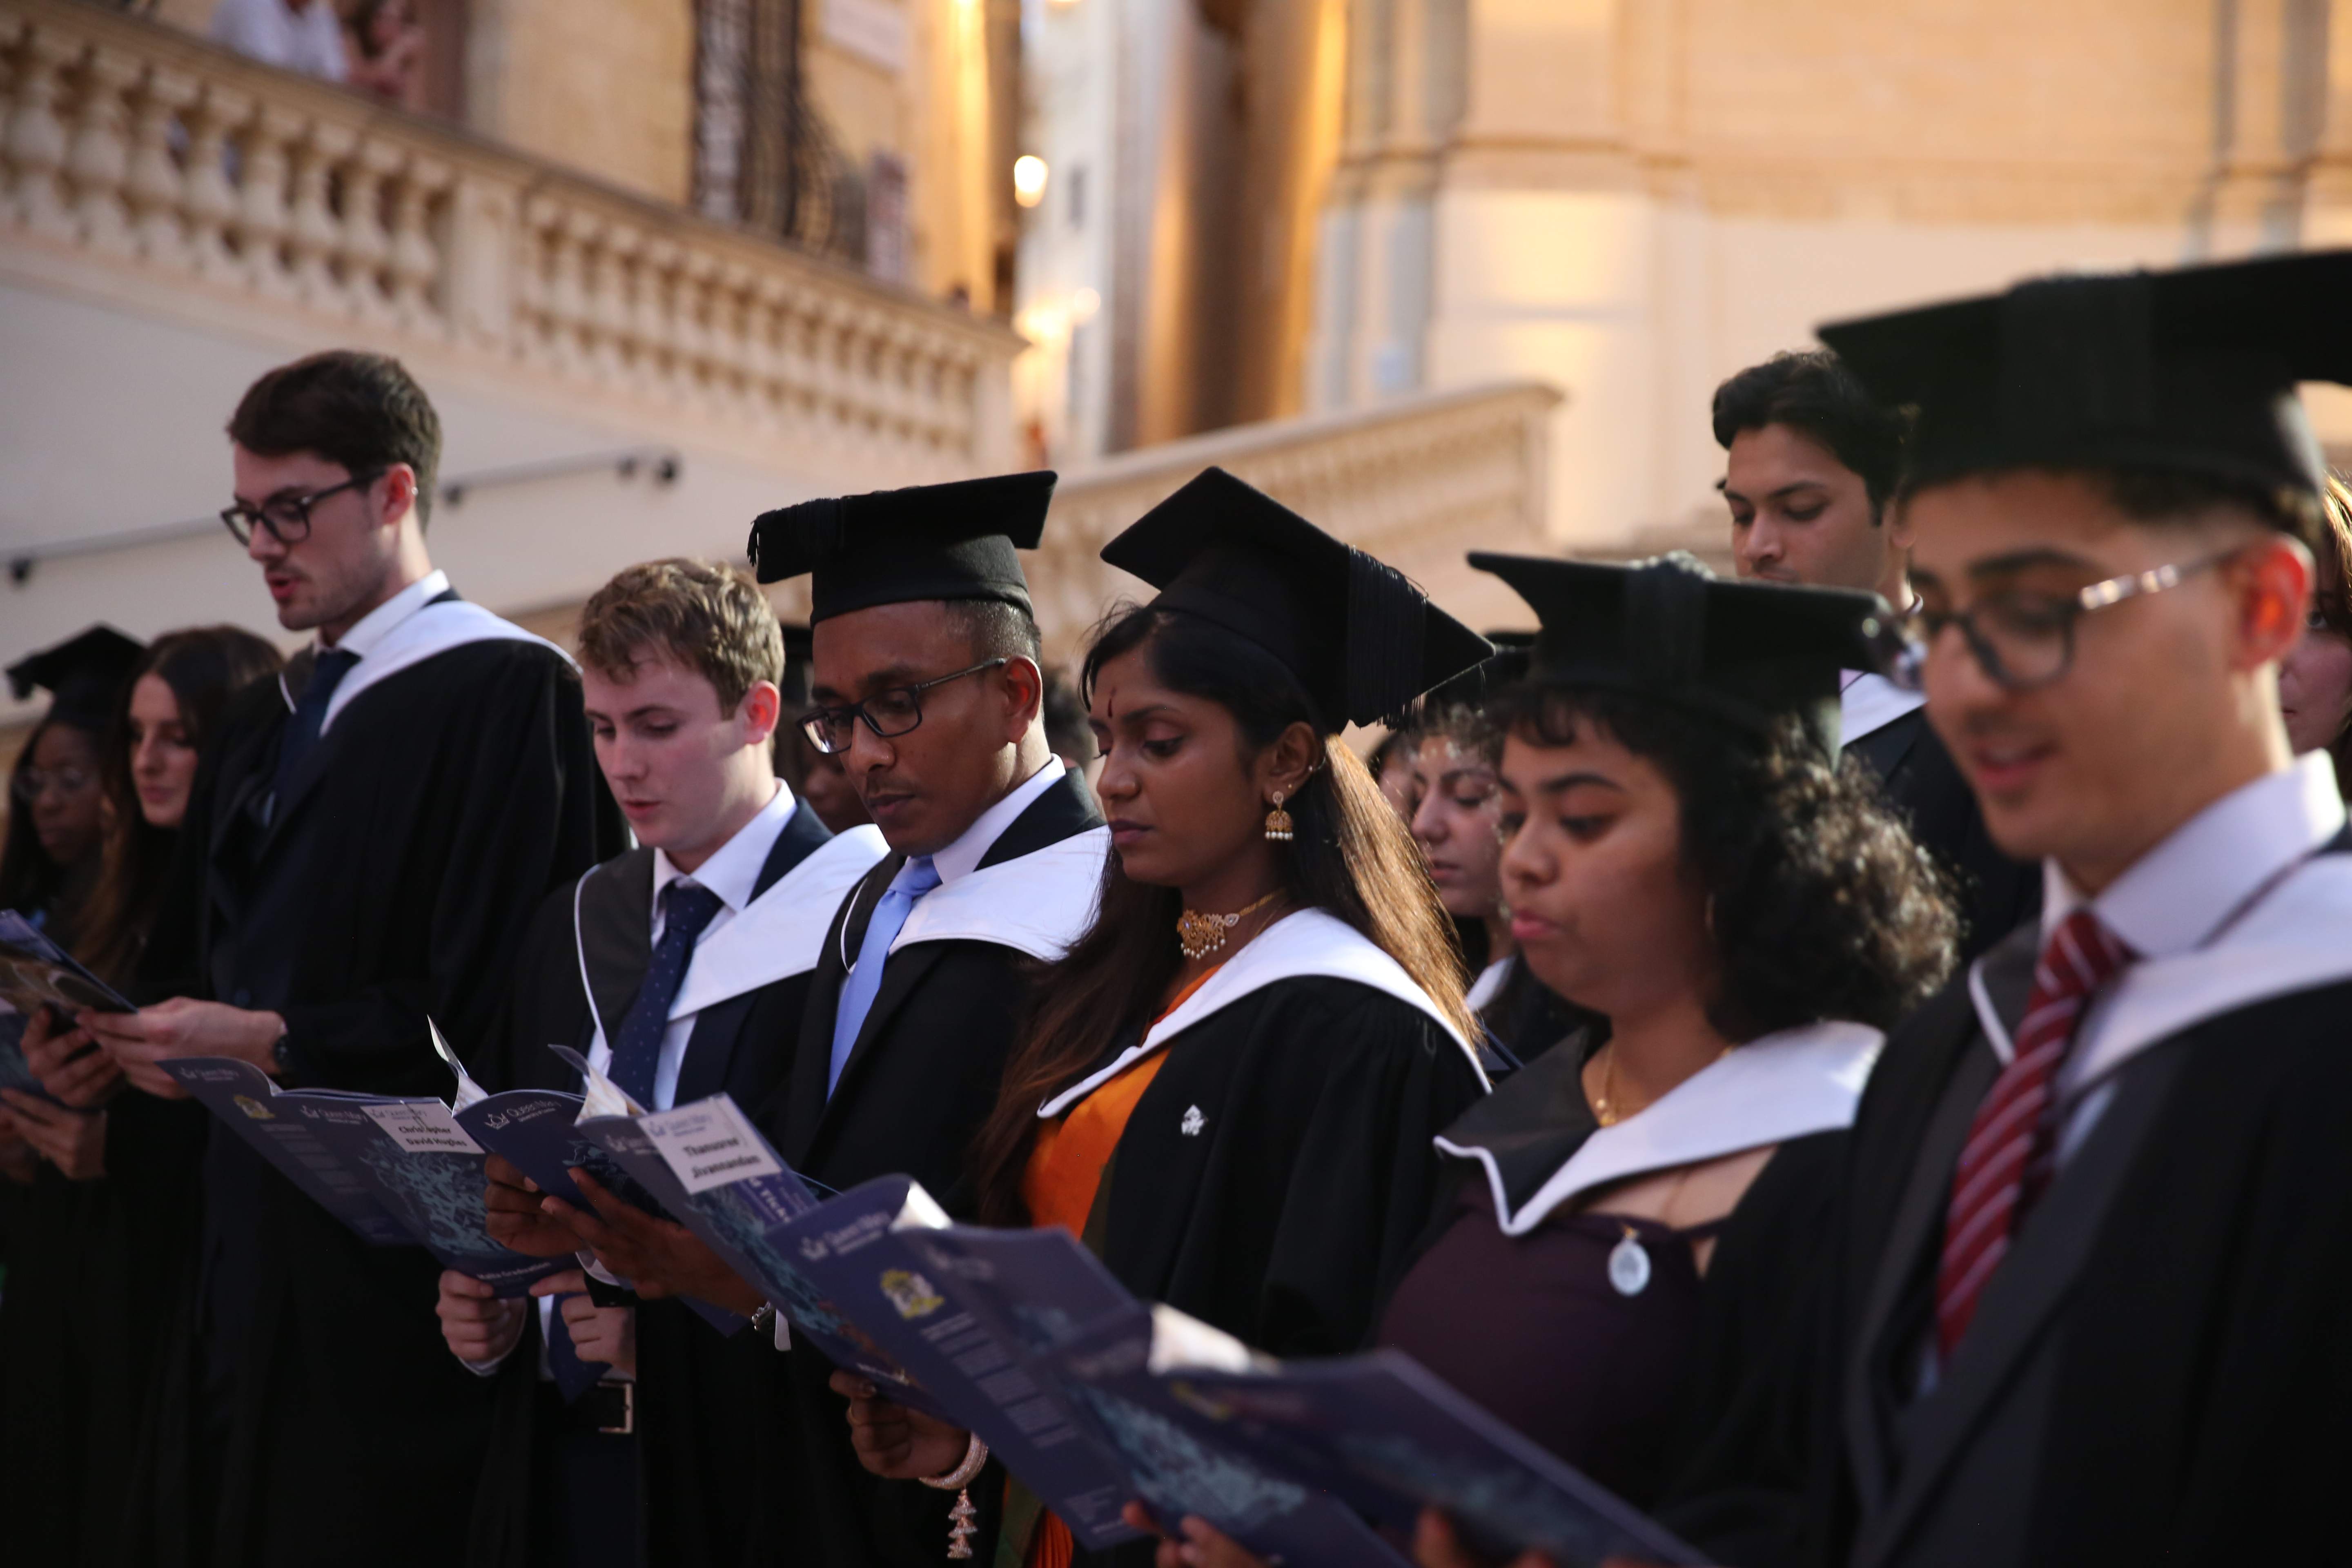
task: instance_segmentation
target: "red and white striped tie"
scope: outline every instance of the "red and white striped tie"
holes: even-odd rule
[[[2054,1081],[2091,996],[2134,956],[2085,906],[2070,914],[2046,943],[2038,963],[2025,1015],[2014,1037],[2012,1058],[1979,1106],[1957,1167],[1948,1214],[1937,1289],[1937,1334],[1942,1357],[1948,1362],[1969,1328],[1984,1289],[2009,1249],[2017,1222],[2045,1184],[2052,1170],[2054,1132],[2050,1110]]]

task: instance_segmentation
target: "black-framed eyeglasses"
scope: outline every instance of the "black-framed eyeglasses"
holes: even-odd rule
[[[16,803],[29,807],[53,786],[61,797],[71,798],[80,795],[98,782],[98,773],[86,769],[70,766],[55,769],[46,769],[28,765],[16,772],[11,783],[11,795]]]
[[[257,507],[240,501],[220,511],[221,520],[240,544],[248,544],[257,527],[266,531],[281,543],[290,545],[307,539],[311,528],[310,510],[317,503],[341,492],[369,487],[387,470],[378,469],[357,474],[341,483],[305,495],[282,495],[270,498]]]
[[[1009,658],[990,658],[952,675],[937,675],[909,687],[892,687],[844,708],[813,708],[800,717],[800,732],[809,737],[809,744],[831,757],[847,751],[860,719],[879,739],[901,736],[922,722],[922,694],[933,687],[945,687],[948,682],[1013,663]]]
[[[1921,690],[1927,654],[1947,628],[1957,627],[1987,678],[2010,691],[2028,691],[2051,685],[2063,677],[2074,662],[2076,624],[2084,616],[2132,599],[2164,592],[2239,553],[2232,550],[2185,563],[2171,563],[2101,581],[2063,595],[2010,594],[1991,595],[1966,612],[1933,610],[1921,605],[1900,621],[1899,638],[1885,670],[1889,680],[1906,690]]]
[[[877,738],[890,739],[912,731],[922,721],[920,694],[933,688],[1008,664],[1010,659],[1000,657],[925,681],[875,692],[857,703],[841,706],[820,706],[801,716],[798,724],[819,752],[830,755],[847,752],[852,742],[855,724],[861,720]]]

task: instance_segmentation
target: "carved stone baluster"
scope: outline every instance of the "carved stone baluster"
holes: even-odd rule
[[[640,348],[640,361],[635,380],[639,392],[649,398],[659,399],[673,395],[679,384],[680,358],[675,322],[678,287],[676,272],[682,252],[675,241],[656,236],[643,247],[636,277],[633,315]]]
[[[778,350],[781,416],[791,427],[805,428],[816,419],[820,404],[820,372],[816,363],[817,320],[798,301],[788,298],[780,307]]]
[[[387,272],[392,243],[383,216],[387,184],[399,168],[404,155],[396,146],[364,139],[339,168],[342,183],[342,205],[339,258],[350,310],[362,321],[388,321],[392,319]]]
[[[781,425],[784,410],[780,333],[783,323],[782,292],[773,277],[754,273],[747,278],[742,314],[746,416],[759,427],[772,429]]]
[[[548,325],[548,346],[551,363],[566,374],[580,374],[583,362],[585,298],[582,276],[584,261],[581,247],[587,231],[582,226],[582,215],[575,209],[564,208],[547,229],[549,260],[543,313]]]
[[[740,263],[720,258],[711,268],[706,290],[706,394],[713,409],[732,422],[746,418],[748,403],[743,336],[745,272]]]
[[[572,243],[572,264],[566,279],[570,291],[568,304],[572,331],[572,366],[574,374],[592,378],[598,375],[608,345],[606,326],[597,299],[604,260],[604,250],[611,226],[607,220],[583,208],[573,207],[567,216],[565,227]]]
[[[682,256],[677,272],[674,329],[678,348],[678,363],[675,394],[679,406],[699,412],[713,412],[720,405],[716,395],[710,323],[716,261],[707,251],[688,248]]]
[[[150,263],[169,267],[187,266],[192,260],[182,219],[187,184],[172,154],[171,132],[174,118],[194,102],[198,87],[194,78],[163,67],[146,72],[135,102],[131,156],[123,189],[131,217],[136,252]]]
[[[356,134],[345,126],[313,121],[290,151],[290,199],[285,241],[289,273],[297,296],[309,305],[322,310],[341,310],[345,304],[342,284],[331,267],[341,228],[331,206],[330,186],[333,168],[351,154],[356,144]]]
[[[236,193],[226,174],[228,138],[250,111],[252,100],[234,91],[212,84],[186,116],[190,135],[184,206],[187,220],[189,254],[199,275],[212,280],[228,280],[236,275],[238,263],[227,242],[227,228],[236,213]]]
[[[394,311],[401,326],[412,331],[439,331],[443,318],[435,300],[443,271],[442,256],[430,230],[432,203],[451,181],[452,172],[447,164],[422,156],[411,156],[401,174],[394,201],[388,272],[392,281]]]
[[[304,121],[289,111],[264,101],[237,137],[241,177],[233,231],[246,281],[256,292],[273,298],[292,298],[294,283],[287,269],[282,247],[288,222],[287,194],[288,146],[301,134]]]
[[[633,276],[644,238],[643,232],[626,224],[614,223],[605,226],[591,279],[588,307],[595,324],[594,370],[600,380],[617,387],[627,385],[635,358],[636,326],[630,302]]]
[[[531,195],[521,201],[515,241],[515,297],[517,355],[528,363],[543,366],[551,363],[551,325],[548,315],[549,304],[550,232],[560,214],[549,197]]]
[[[140,75],[138,62],[111,49],[94,49],[79,73],[79,104],[65,171],[73,196],[76,227],[82,242],[101,254],[128,257],[133,248],[130,213],[123,197],[131,145],[128,135],[126,95]]]
[[[18,47],[12,110],[6,128],[5,155],[11,171],[11,216],[35,233],[60,239],[72,237],[74,223],[66,203],[60,175],[67,155],[67,133],[57,107],[67,88],[67,74],[81,52],[70,39],[37,26],[29,30]]]

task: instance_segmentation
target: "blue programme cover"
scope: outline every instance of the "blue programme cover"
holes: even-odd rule
[[[662,1219],[675,1217],[610,1152],[576,1125],[584,1099],[578,1094],[557,1090],[522,1089],[489,1096],[454,1112],[457,1121],[480,1145],[511,1163],[543,1191],[584,1210],[592,1207],[571,1178],[572,1171],[583,1168],[609,1192]]]
[[[920,1185],[901,1174],[867,1182],[787,1224],[781,1237],[829,1303],[902,1366],[1061,1519],[1083,1549],[1098,1549],[1139,1538],[1118,1511],[1137,1493],[1123,1466],[1097,1442],[1059,1387],[1033,1374],[1035,1356],[1105,1314],[1137,1309],[1129,1292],[1066,1231],[956,1228]]]
[[[415,1245],[416,1238],[405,1222],[388,1206],[380,1190],[349,1162],[341,1146],[321,1137],[313,1122],[292,1114],[277,1085],[255,1065],[230,1058],[190,1058],[163,1061],[164,1070],[226,1127],[362,1238],[374,1245]]]
[[[1279,1363],[1255,1354],[1213,1329],[1162,1305],[1147,1331],[1063,1360],[1067,1373],[1204,1441],[1255,1457],[1273,1471],[1339,1497],[1400,1539],[1408,1539],[1423,1506],[1443,1510],[1485,1553],[1504,1558],[1535,1547],[1566,1568],[1595,1568],[1611,1556],[1664,1564],[1705,1564],[1707,1557],[1466,1398],[1400,1351]]]
[[[438,1100],[380,1097],[365,1100],[310,1095],[298,1089],[279,1095],[272,1104],[282,1112],[289,1110],[371,1182],[412,1234],[443,1266],[492,1285],[500,1297],[520,1296],[539,1279],[575,1267],[573,1258],[534,1258],[507,1247],[491,1237],[487,1230],[485,1152]]]
[[[58,1103],[43,1088],[22,1054],[19,1042],[32,1014],[46,1006],[68,1017],[83,1009],[117,1013],[135,1011],[131,1005],[52,942],[33,922],[14,910],[0,910],[0,1089],[13,1089]]]

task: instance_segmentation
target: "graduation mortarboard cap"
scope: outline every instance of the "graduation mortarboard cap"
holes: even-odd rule
[[[1819,332],[1877,398],[1919,410],[1906,467],[1914,486],[2018,467],[2101,467],[2171,472],[2261,489],[2319,493],[2323,462],[2294,389],[2299,381],[2352,382],[2352,252],[2334,250],[2174,270],[2033,279],[1997,294],[1826,325]]]
[[[1535,634],[1522,631],[1489,630],[1483,634],[1495,651],[1486,659],[1433,689],[1426,698],[1431,707],[1453,706],[1479,707],[1501,691],[1527,678]]]
[[[929,600],[998,600],[1034,613],[1016,552],[1038,545],[1056,478],[1053,471],[1036,471],[814,500],[764,513],[755,520],[746,552],[762,584],[811,574],[811,625],[835,616],[885,604]]]
[[[112,627],[97,624],[62,642],[29,655],[5,669],[13,697],[21,701],[29,698],[37,688],[52,692],[49,716],[73,721],[80,728],[101,731],[115,721],[124,681],[145,645]]]
[[[1697,559],[1680,552],[1627,566],[1472,552],[1470,564],[1502,578],[1534,608],[1542,626],[1533,643],[1528,679],[1541,684],[1622,690],[1689,710],[1751,731],[1765,731],[1784,715],[1798,714],[1831,757],[1839,750],[1842,670],[1875,668],[1886,626],[1885,605],[1874,593],[1718,580]]]
[[[1228,472],[1211,467],[1105,545],[1100,559],[1160,588],[1152,607],[1193,615],[1258,645],[1297,676],[1329,732],[1392,718],[1429,689],[1478,664],[1493,651],[1485,640],[1433,605],[1418,587],[1391,567],[1345,543]]]

